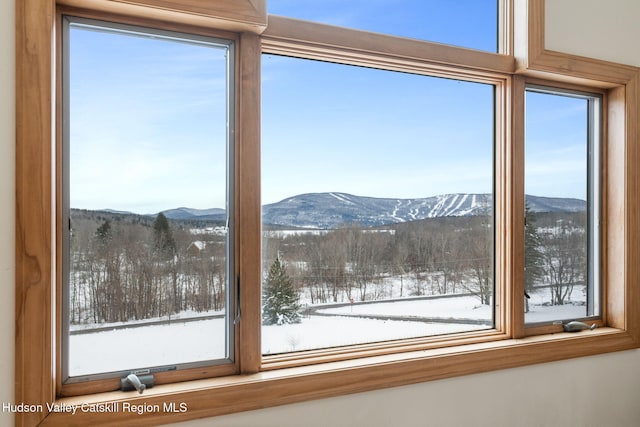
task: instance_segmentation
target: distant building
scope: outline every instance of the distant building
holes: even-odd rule
[[[205,250],[207,246],[206,242],[200,241],[194,241],[188,246],[187,250],[187,254],[190,256],[198,256]]]

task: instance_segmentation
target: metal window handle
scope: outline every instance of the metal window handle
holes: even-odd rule
[[[121,390],[124,391],[137,390],[139,394],[142,394],[147,387],[152,387],[154,383],[153,375],[146,375],[139,377],[136,374],[132,373],[126,377],[121,379]]]
[[[583,322],[577,321],[572,321],[563,325],[563,328],[565,332],[577,332],[588,329],[591,330],[595,329],[597,326],[596,322],[595,324],[589,325]]]

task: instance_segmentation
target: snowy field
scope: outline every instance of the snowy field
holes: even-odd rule
[[[187,322],[179,321],[164,325],[156,325],[71,335],[69,346],[69,372],[71,376],[85,375],[100,372],[128,370],[146,367],[170,365],[206,360],[225,358],[225,319],[210,319],[208,320]]]
[[[141,366],[148,367],[224,358],[224,319],[211,319],[186,323],[178,322],[167,325],[158,325],[74,335],[70,337],[70,374],[74,376],[106,371],[119,371]],[[298,324],[262,326],[262,346],[264,354],[271,354],[336,346],[451,333],[488,328],[481,325],[431,323],[404,321],[380,320],[334,316],[310,316]]]
[[[170,324],[108,330],[100,332],[77,333],[70,336],[70,375],[75,376],[98,372],[127,370],[133,367],[170,365],[225,357],[225,343],[224,318],[188,322],[174,321]],[[264,354],[271,354],[346,345],[443,334],[483,329],[489,326],[475,324],[367,319],[352,316],[351,306],[321,310],[326,315],[304,317],[299,324],[262,326],[262,348]],[[477,299],[469,297],[368,304],[352,307],[364,314],[385,316],[396,313],[409,317],[424,318],[426,313],[434,317],[452,317],[465,312],[468,318],[489,320],[492,314],[488,306],[478,307]],[[446,301],[454,302],[455,310],[446,315]]]
[[[553,306],[549,305],[550,297],[550,290],[547,288],[543,288],[531,293],[529,303],[530,307],[530,311],[525,314],[525,323],[551,322],[558,320],[570,320],[583,318],[587,317],[586,296],[585,286],[575,286],[571,295],[566,304]]]
[[[484,320],[490,322],[492,318],[492,311],[490,306],[480,304],[478,298],[470,296],[459,297],[413,300],[398,302],[384,302],[372,304],[359,304],[335,308],[320,309],[319,312],[328,314],[345,315],[380,315],[428,318],[451,319],[461,319]]]
[[[273,354],[363,343],[429,336],[485,329],[490,327],[492,315],[490,306],[479,304],[477,297],[458,297],[348,305],[332,308],[317,308],[317,314],[306,315],[299,324],[262,326],[262,349],[264,354]],[[85,375],[100,372],[121,371],[145,367],[172,365],[191,362],[225,358],[225,319],[219,318],[186,322],[173,317],[170,324],[152,325],[85,333],[78,331],[70,337],[69,363],[71,376]],[[542,303],[548,300],[548,290],[541,290],[532,295],[530,311],[526,316],[526,321],[531,323],[559,319],[573,319],[585,316],[584,298],[580,301],[581,290],[574,290],[572,304],[561,306],[546,306]],[[364,318],[357,316],[401,317],[406,320]],[[446,319],[456,319],[457,323],[447,323]],[[196,313],[183,315],[184,319]],[[471,323],[459,323],[465,319]],[[427,319],[438,319],[432,323]]]
[[[293,351],[316,349],[348,345],[437,335],[483,329],[487,330],[488,326],[473,324],[463,324],[431,323],[415,321],[382,320],[340,316],[310,316],[298,324],[278,326],[262,326],[262,346],[263,354],[274,354]]]

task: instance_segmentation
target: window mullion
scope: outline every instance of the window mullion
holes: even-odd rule
[[[510,264],[507,268],[510,275],[507,286],[509,293],[509,309],[507,317],[509,335],[513,338],[520,338],[525,335],[524,326],[524,246],[525,210],[524,169],[525,98],[525,81],[522,76],[514,75],[511,81],[509,98],[512,104],[506,109],[510,112],[509,133],[504,149],[507,160],[507,186],[506,193],[510,199],[507,207],[509,227],[508,234],[508,251],[505,255],[505,260]]]
[[[236,180],[236,218],[237,238],[236,253],[238,261],[237,277],[239,285],[237,290],[240,300],[239,308],[240,312],[236,314],[237,324],[236,349],[236,363],[241,373],[255,373],[260,369],[261,363],[260,331],[261,319],[261,214],[260,185],[260,58],[260,37],[246,33],[241,36],[237,56],[238,60],[236,84],[237,93],[235,146],[236,150],[235,170]]]

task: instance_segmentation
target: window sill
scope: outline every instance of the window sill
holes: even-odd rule
[[[144,425],[183,421],[310,400],[373,390],[490,371],[629,349],[639,347],[633,336],[626,331],[612,328],[600,328],[578,333],[560,333],[426,350],[267,371],[249,375],[240,375],[157,386],[140,395],[135,392],[112,392],[58,399],[55,404],[78,408],[75,415],[68,412],[52,412],[43,421],[42,426],[105,425]]]

